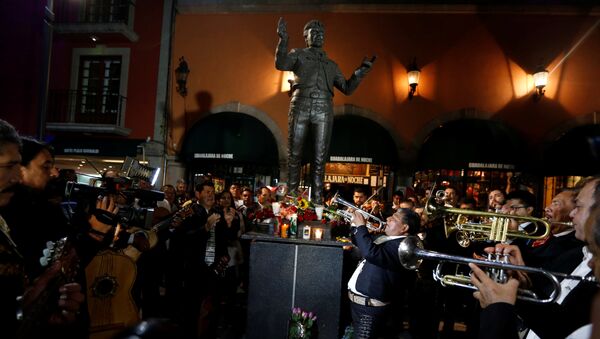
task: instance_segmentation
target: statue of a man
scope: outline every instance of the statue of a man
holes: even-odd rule
[[[333,122],[333,105],[334,87],[349,96],[358,86],[363,77],[369,72],[376,58],[364,58],[360,66],[355,71],[347,81],[336,63],[327,57],[322,48],[324,43],[324,27],[322,23],[316,20],[309,21],[304,27],[304,36],[307,48],[293,49],[288,53],[288,38],[285,19],[279,18],[277,32],[280,38],[276,53],[275,62],[277,70],[294,72],[294,80],[292,84],[292,96],[288,118],[289,127],[288,142],[289,190],[296,191],[299,185],[301,160],[303,144],[309,128],[312,128],[314,136],[315,158],[312,168],[313,194],[313,201],[317,204],[323,204],[323,184],[325,172],[326,157],[328,152]]]

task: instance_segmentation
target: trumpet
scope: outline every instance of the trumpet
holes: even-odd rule
[[[439,262],[433,274],[435,280],[440,282],[444,286],[454,286],[461,287],[473,290],[478,290],[470,281],[469,276],[463,275],[441,275],[441,268],[444,262],[449,262],[461,264],[473,263],[481,267],[487,267],[491,269],[488,273],[492,279],[499,283],[505,283],[508,279],[507,270],[541,274],[550,280],[553,289],[550,295],[546,298],[541,298],[533,291],[526,289],[519,289],[517,296],[518,299],[539,303],[551,303],[557,300],[560,296],[561,287],[558,278],[583,281],[586,282],[598,283],[597,279],[592,276],[575,276],[562,273],[546,271],[542,269],[525,266],[514,265],[506,262],[506,258],[502,258],[503,261],[474,259],[459,256],[455,256],[423,249],[423,244],[416,236],[409,236],[402,240],[398,248],[398,254],[401,264],[407,269],[416,270],[424,259],[440,261]]]
[[[443,206],[430,199],[426,204],[424,210],[427,215],[444,215],[444,226],[446,237],[455,232],[457,240],[460,246],[467,247],[474,241],[491,241],[506,242],[507,239],[520,238],[538,240],[546,238],[550,233],[550,224],[547,220],[533,217],[508,215],[499,213],[470,210]],[[517,220],[521,222],[530,222],[535,225],[534,229],[530,231],[518,230],[509,230],[508,227],[511,219]],[[478,223],[470,221],[468,217],[482,217],[490,221]],[[537,234],[540,228],[545,229],[541,234]],[[436,194],[438,199],[440,194]]]
[[[339,197],[338,192],[331,198],[331,204],[338,204],[357,211],[365,217],[366,221],[366,227],[373,231],[384,231],[386,224],[386,222],[374,215],[355,206]],[[343,218],[350,223],[353,217],[353,213],[347,210],[338,209],[334,212]],[[374,225],[378,223],[378,226]]]
[[[566,226],[571,228],[575,226],[574,225],[572,221],[561,222],[557,221],[552,221],[547,218],[545,218],[541,219],[547,222],[551,225],[561,225]]]

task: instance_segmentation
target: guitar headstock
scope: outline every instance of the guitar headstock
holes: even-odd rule
[[[65,277],[67,281],[73,280],[78,268],[79,261],[75,249],[66,237],[53,242],[49,240],[46,244],[46,248],[42,251],[43,255],[40,259],[40,263],[42,267],[50,267],[56,262],[60,262],[61,268],[61,272]]]

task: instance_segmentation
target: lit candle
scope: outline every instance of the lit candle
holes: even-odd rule
[[[322,234],[323,230],[321,228],[317,228],[314,230],[314,234],[315,240],[319,240],[318,241],[322,240]]]

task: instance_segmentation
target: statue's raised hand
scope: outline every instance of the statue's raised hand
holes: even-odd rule
[[[362,61],[360,66],[359,67],[355,72],[356,76],[362,77],[366,75],[371,69],[375,61],[377,56],[375,55],[371,58],[365,56]]]
[[[287,29],[287,24],[283,17],[280,17],[278,22],[277,33],[281,39],[285,40],[288,38]]]

